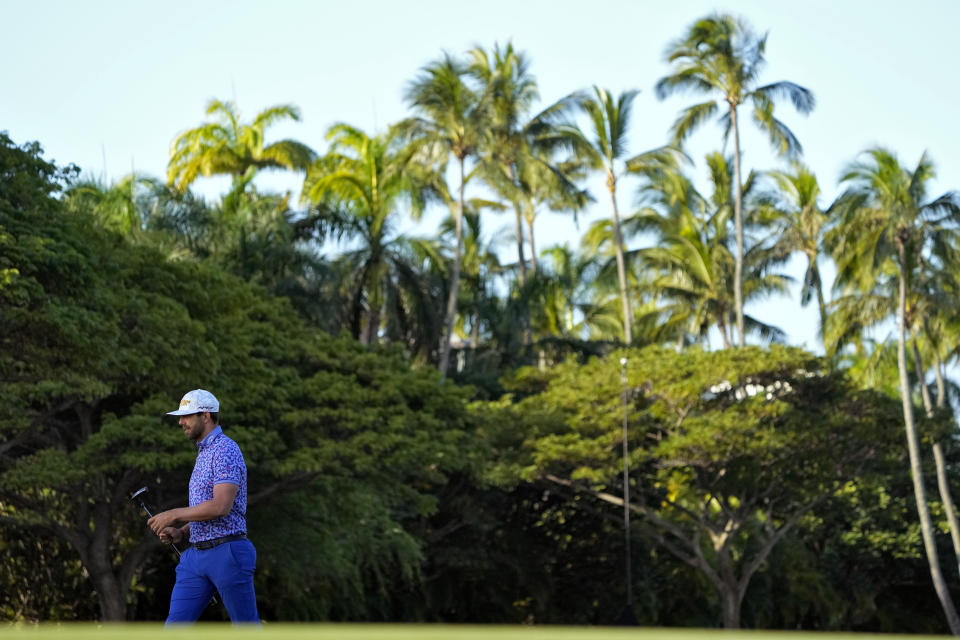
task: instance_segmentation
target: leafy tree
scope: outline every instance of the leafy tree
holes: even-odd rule
[[[47,195],[56,191],[56,171],[39,159],[39,148],[18,149],[9,144],[2,149],[3,165],[42,176],[40,180],[15,179],[0,186],[0,226],[4,231],[2,266],[10,270],[10,282],[0,290],[2,409],[0,416],[0,521],[22,535],[58,541],[49,553],[68,548],[88,576],[103,620],[123,620],[131,610],[139,585],[161,546],[125,496],[148,481],[155,508],[182,504],[194,453],[179,431],[159,419],[182,390],[202,385],[216,390],[224,405],[224,423],[245,452],[250,475],[251,534],[262,542],[262,580],[289,583],[292,576],[301,576],[301,585],[333,592],[376,593],[391,574],[416,582],[420,541],[404,530],[435,509],[434,490],[465,462],[460,454],[468,428],[462,392],[410,367],[398,351],[369,351],[348,338],[336,339],[308,330],[285,303],[207,263],[168,260],[153,247],[134,245],[97,225],[91,214],[63,213],[61,203]],[[277,615],[374,616],[383,600],[356,598],[354,607],[292,597],[262,610]],[[322,544],[324,561],[290,566],[285,539]],[[283,529],[272,519],[282,515],[325,531],[319,538],[303,528]],[[333,554],[349,533],[352,547]]]
[[[693,568],[712,587],[724,627],[740,626],[742,601],[752,579],[776,547],[800,520],[864,471],[874,458],[894,451],[896,407],[882,395],[854,391],[838,374],[824,374],[820,363],[799,350],[776,346],[767,351],[756,348],[708,353],[693,349],[681,354],[661,348],[615,353],[581,367],[568,363],[543,376],[542,389],[512,405],[502,405],[494,422],[524,425],[518,450],[504,449],[496,472],[500,477],[539,482],[575,497],[581,493],[594,499],[598,513],[620,518],[602,506],[604,502],[623,507],[621,474],[622,402],[617,357],[628,357],[631,493],[630,510],[639,516],[632,532]]]
[[[679,145],[701,124],[721,111],[721,102],[725,103],[726,111],[719,115],[727,137],[733,133],[735,186],[734,215],[737,247],[734,282],[734,292],[739,346],[744,345],[743,294],[743,202],[739,118],[739,107],[750,102],[753,106],[753,119],[768,136],[774,149],[783,156],[800,154],[801,146],[791,130],[773,115],[776,98],[788,97],[797,110],[805,114],[813,109],[815,102],[813,94],[807,89],[791,82],[784,81],[758,86],[758,79],[765,62],[766,35],[758,38],[745,22],[723,13],[696,20],[684,36],[668,45],[665,59],[674,65],[673,72],[657,81],[656,92],[661,99],[676,92],[685,91],[716,95],[715,99],[694,105],[683,111],[672,127],[673,141]]]
[[[114,184],[109,186],[97,180],[92,179],[82,180],[70,185],[66,195],[68,207],[78,211],[92,211],[105,227],[129,237],[138,237],[143,231],[146,223],[138,200],[137,185],[142,184],[148,188],[157,186],[148,178],[134,174],[129,174]]]

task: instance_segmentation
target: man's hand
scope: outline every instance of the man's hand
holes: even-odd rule
[[[166,527],[160,532],[159,537],[163,543],[172,544],[177,544],[181,542],[183,538],[183,533],[180,527]]]
[[[156,514],[147,521],[148,526],[159,536],[166,529],[174,527],[178,519],[177,515],[178,509],[173,509]]]

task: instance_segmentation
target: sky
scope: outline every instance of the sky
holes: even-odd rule
[[[270,128],[267,141],[292,137],[323,153],[327,128],[342,121],[373,133],[410,114],[402,94],[420,68],[447,53],[458,56],[474,46],[511,43],[530,57],[544,106],[572,91],[596,85],[616,93],[639,88],[629,135],[630,154],[661,146],[678,112],[701,98],[683,95],[657,101],[652,86],[670,71],[663,52],[696,19],[717,11],[739,15],[767,37],[767,64],[760,81],[790,80],[813,90],[818,104],[809,116],[798,115],[788,103],[778,105],[777,114],[795,133],[804,147],[804,162],[818,174],[825,207],[840,192],[838,181],[844,167],[866,149],[882,144],[912,168],[926,151],[938,170],[930,196],[960,188],[960,83],[956,83],[956,25],[960,23],[960,2],[949,0],[879,0],[711,1],[542,0],[309,2],[247,0],[186,2],[0,0],[0,60],[0,127],[18,143],[39,140],[50,160],[78,165],[87,175],[115,180],[132,171],[164,177],[171,142],[182,131],[202,124],[209,99],[233,100],[247,119],[268,106],[293,103],[302,111],[302,121]],[[801,308],[797,294],[751,304],[746,311],[787,331],[790,343],[820,352],[815,308]],[[537,221],[537,247],[566,242],[575,247],[590,221],[611,215],[607,195],[591,185],[596,200],[574,226],[569,216],[544,212]],[[742,132],[745,168],[785,168],[749,123]],[[689,140],[694,175],[705,174],[703,154],[723,147],[720,128],[707,124]],[[301,180],[291,174],[258,177],[261,188],[296,191]],[[195,190],[211,198],[225,190],[226,182],[200,180]],[[620,209],[628,214],[634,200],[629,177],[620,183]],[[491,234],[511,225],[506,215],[489,224]],[[431,234],[437,221],[428,220],[410,232]],[[795,278],[803,275],[797,260],[789,267]]]

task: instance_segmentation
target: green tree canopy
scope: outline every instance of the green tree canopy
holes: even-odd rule
[[[768,350],[757,348],[709,353],[694,349],[679,353],[655,346],[642,351],[621,351],[581,366],[570,362],[545,375],[531,371],[521,375],[512,385],[530,395],[517,402],[485,407],[501,454],[492,474],[502,482],[537,482],[575,497],[582,493],[593,498],[599,514],[618,519],[617,511],[603,503],[623,506],[621,474],[623,390],[616,361],[626,357],[631,488],[630,510],[640,517],[633,528],[634,535],[662,549],[695,570],[713,587],[724,626],[738,627],[743,597],[751,579],[772,551],[804,515],[867,470],[867,464],[896,450],[898,418],[895,402],[883,395],[854,391],[839,375],[824,373],[821,363],[798,349],[775,346]]]
[[[206,262],[173,261],[149,246],[136,245],[97,225],[93,213],[65,212],[61,202],[52,198],[58,173],[39,160],[39,148],[20,149],[8,144],[0,149],[5,161],[40,176],[39,180],[5,183],[0,192],[3,263],[10,280],[0,291],[0,381],[0,521],[19,531],[65,543],[79,559],[99,599],[102,619],[125,619],[147,565],[161,547],[126,497],[132,490],[149,483],[155,507],[183,504],[195,450],[163,415],[188,388],[209,387],[221,399],[223,424],[243,448],[249,470],[252,537],[263,540],[263,579],[281,584],[294,573],[300,586],[325,585],[328,594],[355,593],[352,605],[332,595],[324,601],[295,592],[276,602],[273,614],[323,616],[376,610],[359,595],[383,582],[388,571],[415,581],[420,554],[418,539],[406,529],[437,507],[433,492],[443,485],[448,474],[467,465],[470,447],[463,445],[469,427],[462,392],[441,383],[435,371],[414,371],[398,351],[368,350],[348,338],[333,338],[305,327],[288,304]],[[309,562],[278,551],[290,536],[322,548]],[[296,526],[277,526],[280,516]]]

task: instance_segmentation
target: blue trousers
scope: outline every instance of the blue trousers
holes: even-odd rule
[[[168,617],[166,625],[196,622],[207,606],[215,590],[219,593],[232,623],[259,623],[253,580],[256,557],[255,547],[249,540],[243,539],[225,543],[209,549],[199,550],[192,546],[184,552],[176,569],[176,582],[172,592]]]

